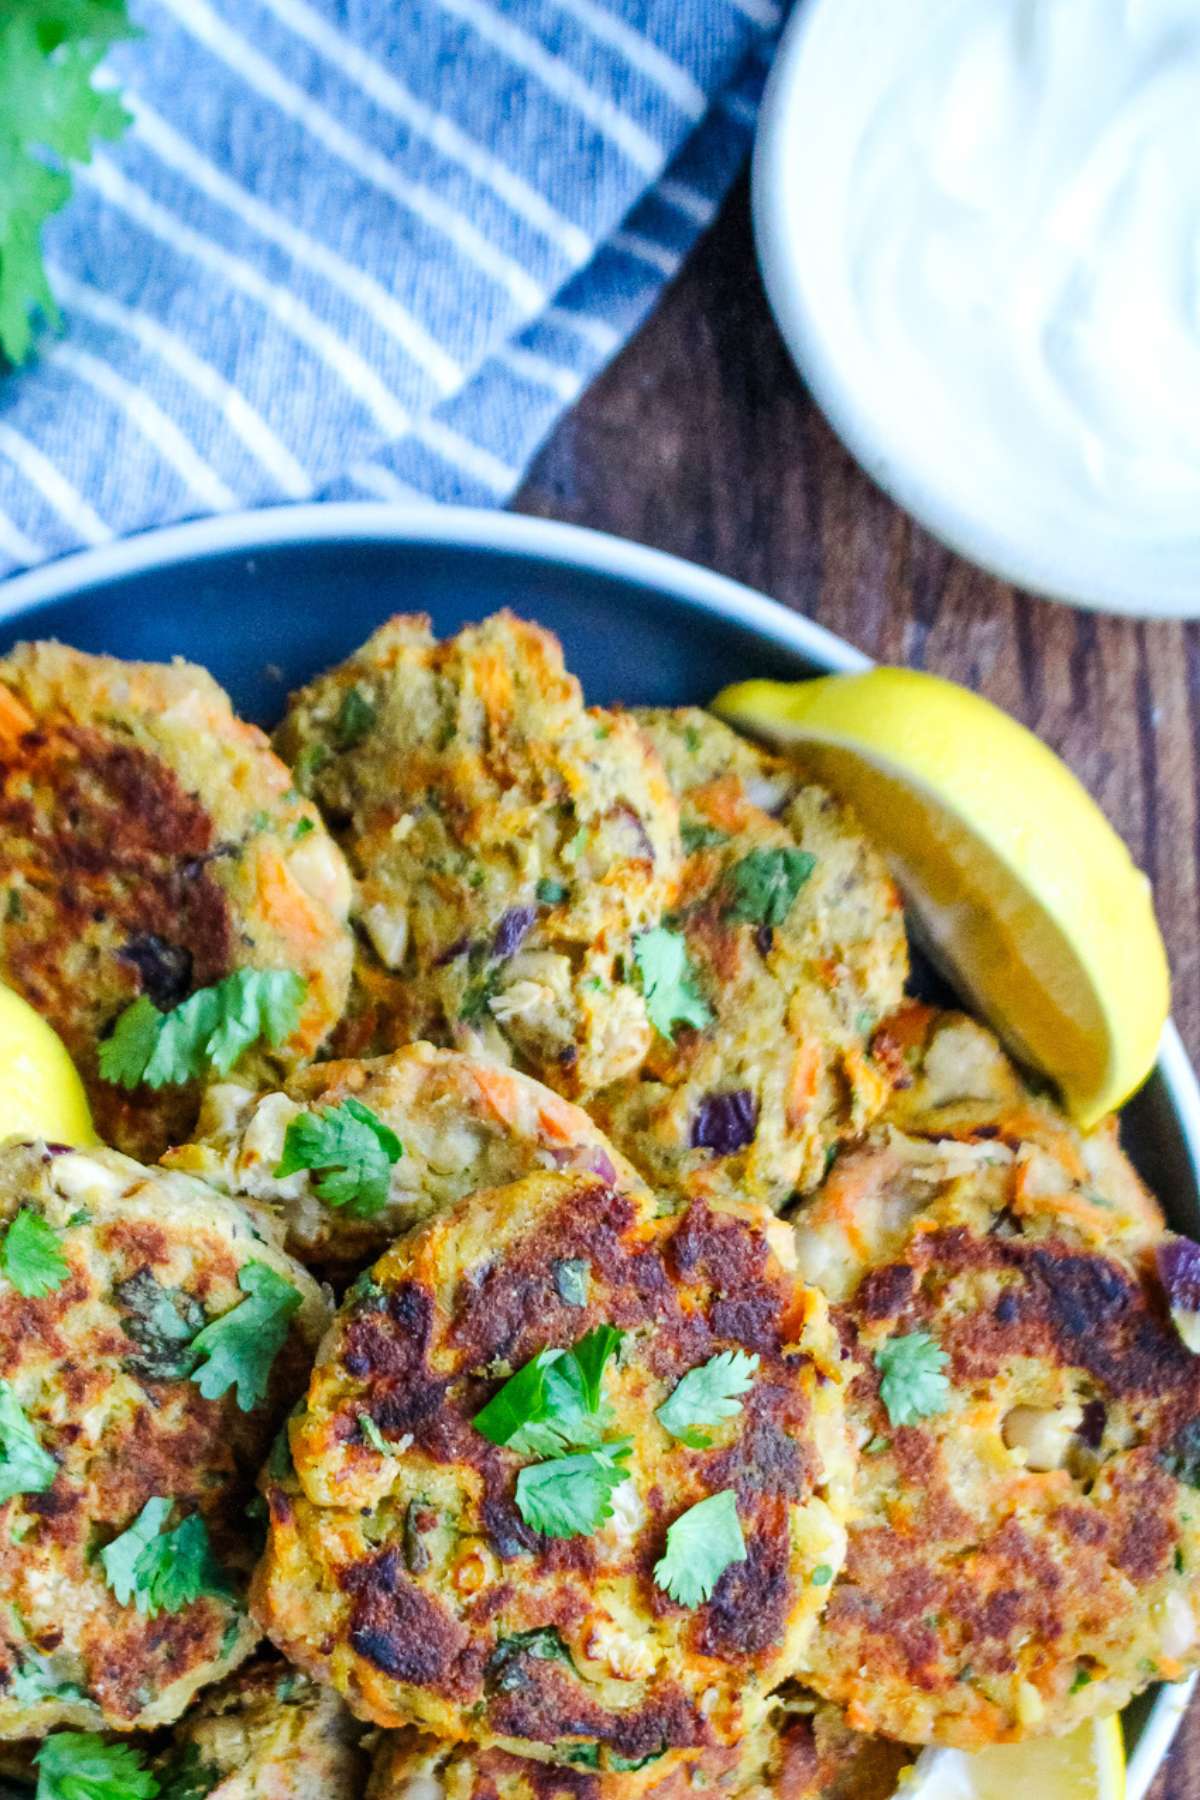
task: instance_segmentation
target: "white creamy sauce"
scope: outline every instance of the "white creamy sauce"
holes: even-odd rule
[[[930,0],[913,8],[906,50],[866,123],[850,165],[845,222],[849,305],[922,457],[962,456],[961,483],[1001,483],[1010,502],[1035,508],[1057,530],[1098,530],[1108,540],[1166,544],[1200,540],[1200,0]]]

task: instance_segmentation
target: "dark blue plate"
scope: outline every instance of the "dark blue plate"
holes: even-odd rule
[[[515,516],[448,509],[344,505],[288,508],[202,521],[91,550],[0,585],[0,654],[22,637],[56,637],[79,648],[141,659],[189,658],[209,668],[231,693],[240,712],[267,726],[276,722],[289,689],[352,650],[392,611],[428,611],[439,636],[505,605],[555,630],[590,699],[636,703],[703,703],[729,681],[752,676],[792,677],[864,667],[867,660],[844,641],[744,587],[658,552],[567,526]],[[1124,1115],[1126,1146],[1178,1228],[1200,1237],[1200,1091],[1176,1032],[1168,1026],[1158,1068]],[[1131,1751],[1129,1800],[1140,1800],[1162,1758],[1179,1715],[1181,1691],[1165,1689],[1131,1707],[1124,1718]]]

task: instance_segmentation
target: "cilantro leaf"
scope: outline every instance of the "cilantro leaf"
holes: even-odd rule
[[[733,1417],[741,1411],[740,1395],[749,1390],[760,1358],[735,1349],[720,1353],[684,1375],[669,1397],[656,1410],[656,1416],[668,1433],[691,1448],[707,1448],[712,1439],[694,1428]]]
[[[9,1382],[0,1378],[0,1503],[20,1494],[45,1492],[51,1487],[58,1473],[58,1464],[43,1447],[33,1426],[22,1409]]]
[[[161,1611],[178,1612],[204,1594],[226,1597],[232,1593],[231,1582],[213,1555],[206,1525],[198,1514],[191,1515],[169,1532],[163,1529],[173,1509],[173,1500],[152,1496],[131,1526],[103,1549],[100,1557],[108,1584],[122,1605],[134,1604],[139,1612],[153,1618]]]
[[[24,1297],[41,1298],[58,1289],[69,1274],[70,1266],[62,1254],[58,1235],[40,1214],[27,1207],[22,1207],[13,1218],[0,1244],[0,1266],[13,1287]]]
[[[113,1297],[125,1315],[123,1329],[140,1353],[124,1359],[123,1367],[143,1380],[168,1381],[186,1378],[196,1365],[193,1341],[205,1323],[205,1313],[199,1301],[185,1290],[162,1286],[146,1267],[114,1286]]]
[[[876,1352],[874,1362],[881,1375],[880,1395],[893,1426],[904,1426],[946,1410],[951,1385],[942,1371],[949,1359],[929,1333],[916,1332],[887,1340]]]
[[[516,1504],[525,1522],[534,1530],[553,1539],[590,1534],[612,1514],[611,1494],[627,1478],[623,1465],[631,1450],[630,1440],[618,1440],[580,1453],[526,1466],[519,1473],[516,1486]]]
[[[312,1186],[319,1197],[334,1207],[345,1207],[348,1217],[373,1218],[388,1203],[391,1169],[404,1153],[401,1141],[376,1114],[356,1099],[350,1098],[320,1114],[303,1112],[288,1123],[282,1157],[274,1172],[280,1179],[302,1170],[316,1171]]]
[[[235,1386],[238,1408],[250,1412],[266,1398],[271,1368],[288,1335],[291,1319],[302,1303],[299,1290],[263,1262],[251,1261],[239,1271],[238,1282],[246,1298],[233,1308],[204,1327],[193,1340],[192,1348],[204,1361],[191,1377],[206,1400],[218,1399]]]
[[[683,934],[662,925],[639,934],[634,943],[634,959],[641,977],[648,1015],[652,1024],[662,1037],[673,1043],[675,1026],[683,1023],[700,1029],[712,1021],[712,1009],[698,990],[696,974],[689,957]]]
[[[0,354],[16,365],[26,359],[32,344],[31,314],[40,310],[53,325],[60,320],[42,261],[41,232],[46,219],[66,205],[72,191],[69,162],[90,160],[93,139],[119,137],[129,119],[113,92],[95,90],[93,76],[108,47],[119,38],[134,36],[123,0],[6,0],[0,11]]]
[[[159,1791],[159,1782],[145,1766],[142,1753],[125,1744],[108,1744],[97,1734],[60,1731],[46,1738],[34,1756],[38,1769],[36,1800],[153,1800]]]
[[[10,1672],[7,1696],[19,1705],[34,1706],[49,1698],[84,1702],[88,1697],[76,1683],[56,1678],[50,1660],[28,1650],[22,1659]]]
[[[492,1441],[522,1454],[555,1456],[567,1449],[585,1449],[597,1445],[608,1418],[602,1394],[603,1371],[621,1343],[621,1333],[609,1325],[600,1325],[585,1335],[569,1353],[554,1349],[543,1350],[504,1384],[475,1418],[473,1425]]]
[[[801,888],[809,879],[816,865],[816,858],[810,853],[793,848],[777,847],[754,849],[731,868],[726,879],[731,898],[726,909],[727,916],[735,920],[777,927],[785,922]]]
[[[693,1505],[668,1527],[665,1553],[654,1567],[654,1580],[677,1603],[691,1609],[710,1599],[717,1583],[728,1567],[746,1559],[745,1543],[737,1510],[736,1496],[732,1490],[724,1490]]]
[[[213,986],[198,990],[169,1013],[161,1013],[144,994],[121,1013],[110,1037],[99,1044],[99,1069],[103,1079],[130,1089],[144,1084],[154,1089],[191,1082],[213,1070],[226,1076],[246,1051],[261,1040],[276,1047],[295,1030],[308,982],[292,971],[241,968]]]

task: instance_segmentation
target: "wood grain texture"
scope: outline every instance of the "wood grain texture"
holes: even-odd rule
[[[515,503],[524,511],[584,524],[680,554],[744,581],[838,632],[877,659],[927,668],[973,686],[1021,718],[1065,757],[1098,799],[1153,881],[1173,969],[1175,1014],[1193,1059],[1200,1058],[1200,807],[1197,790],[1200,707],[1200,625],[1125,622],[1042,602],[991,578],[948,552],[912,523],[860,472],[809,401],[774,327],[757,277],[743,185],[643,331],[560,426],[537,460]],[[1152,1800],[1200,1800],[1200,1706],[1194,1706]]]

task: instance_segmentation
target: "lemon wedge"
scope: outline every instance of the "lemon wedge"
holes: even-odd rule
[[[898,1790],[897,1800],[1016,1800],[1024,1795],[1037,1800],[1124,1800],[1126,1789],[1124,1744],[1118,1718],[1091,1720],[1062,1739],[1037,1739],[1018,1744],[994,1746],[973,1754],[941,1749],[924,1752]]]
[[[724,689],[713,708],[730,722],[774,744],[802,750],[805,766],[855,805],[868,831],[888,854],[922,938],[961,994],[989,1021],[1021,1059],[1055,1080],[1072,1115],[1085,1129],[1122,1103],[1144,1080],[1154,1063],[1169,1004],[1168,964],[1147,881],[1094,801],[1065,764],[1025,728],[981,696],[937,676],[881,666],[866,672],[793,683],[750,681]]]
[[[61,1040],[41,1016],[12,990],[0,987],[0,1140],[11,1135],[37,1137],[74,1146],[94,1144],[96,1139],[82,1082]]]

